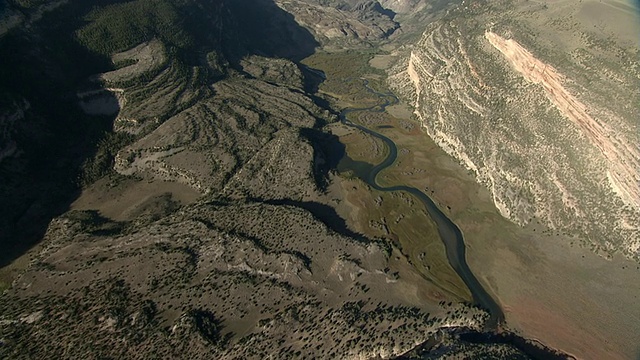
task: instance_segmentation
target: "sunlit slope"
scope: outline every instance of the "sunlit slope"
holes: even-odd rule
[[[637,91],[640,81],[637,43],[629,30],[639,28],[631,7],[615,2],[584,2],[538,3],[507,1],[492,4],[470,3],[452,11],[443,20],[430,24],[421,39],[396,66],[389,82],[413,107],[425,130],[444,149],[475,174],[477,180],[490,190],[494,202],[502,215],[520,225],[542,226],[546,234],[568,234],[584,245],[605,253],[620,252],[637,259],[640,245],[640,200],[638,192],[640,161],[638,125],[640,96]]]

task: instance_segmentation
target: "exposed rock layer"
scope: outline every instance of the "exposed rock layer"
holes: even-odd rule
[[[499,5],[485,9],[467,4],[452,12],[444,19],[431,24],[418,43],[395,68],[389,82],[415,109],[415,113],[427,132],[439,145],[476,175],[478,180],[490,190],[495,204],[502,215],[522,225],[543,223],[549,233],[574,235],[583,240],[583,244],[599,250],[620,251],[631,257],[637,257],[640,246],[640,204],[638,185],[640,162],[636,114],[627,106],[615,105],[638,102],[637,91],[632,90],[640,81],[637,61],[629,55],[635,50],[622,43],[609,43],[610,53],[603,53],[593,34],[585,32],[579,46],[569,55],[559,52],[536,39],[526,21],[505,21]],[[509,15],[514,17],[539,13],[545,9],[537,9]],[[502,22],[490,32],[488,27],[491,22]],[[581,60],[574,63],[566,62],[567,55]]]
[[[604,122],[598,122],[589,115],[589,110],[586,105],[582,103],[563,86],[566,81],[556,69],[535,58],[532,54],[512,39],[507,40],[488,30],[485,34],[486,39],[504,55],[515,69],[524,76],[526,80],[543,87],[548,97],[563,115],[574,123],[584,134],[602,153],[606,159],[609,170],[607,174],[613,189],[628,204],[636,207],[640,207],[640,153],[635,145],[629,143],[625,136],[620,136]]]

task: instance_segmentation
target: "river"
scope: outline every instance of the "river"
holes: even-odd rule
[[[479,282],[469,267],[466,261],[466,251],[464,237],[459,227],[448,218],[429,196],[416,188],[404,185],[385,187],[379,185],[376,180],[379,173],[394,163],[397,157],[397,147],[391,139],[377,132],[348,120],[347,115],[353,112],[384,112],[387,106],[398,103],[398,98],[391,93],[380,93],[369,87],[368,81],[364,80],[364,85],[369,92],[377,96],[382,102],[374,106],[365,108],[351,108],[343,110],[340,114],[340,119],[343,124],[360,130],[383,141],[388,150],[387,157],[377,165],[371,166],[362,166],[364,163],[351,161],[346,157],[341,163],[341,169],[352,171],[370,186],[376,190],[388,192],[401,191],[407,192],[419,199],[432,219],[437,225],[438,232],[446,250],[446,255],[449,263],[466,285],[472,294],[475,304],[487,310],[490,314],[490,318],[486,324],[487,330],[496,330],[504,321],[504,315],[501,308],[492,297]]]

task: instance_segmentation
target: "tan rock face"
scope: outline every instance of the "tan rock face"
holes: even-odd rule
[[[573,49],[568,55],[564,47],[554,47],[552,42],[533,35],[525,20],[489,31],[492,16],[504,16],[491,13],[477,15],[482,21],[474,22],[464,17],[478,10],[469,5],[430,25],[420,40],[392,70],[389,83],[414,109],[414,113],[428,134],[447,152],[476,175],[477,180],[490,191],[495,205],[503,216],[520,225],[544,224],[547,233],[572,235],[585,246],[609,252],[620,251],[631,257],[637,257],[640,246],[640,152],[638,148],[637,113],[626,104],[639,102],[636,88],[639,82],[638,61],[627,55],[636,51],[624,43],[606,42],[587,31],[568,40]],[[556,38],[560,38],[561,30],[556,29]]]
[[[556,69],[535,58],[532,54],[514,40],[512,39],[507,40],[492,32],[485,32],[485,38],[505,56],[513,67],[528,81],[542,86],[548,98],[564,116],[573,122],[593,144],[600,150],[607,161],[608,169],[607,175],[613,189],[626,203],[636,207],[640,207],[640,189],[638,185],[640,180],[640,153],[637,147],[632,144],[604,122],[597,121],[590,116],[588,107],[574,96],[563,86],[564,78]]]

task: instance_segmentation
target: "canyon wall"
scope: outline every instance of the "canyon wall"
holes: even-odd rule
[[[519,225],[537,228],[548,234],[573,236],[576,242],[607,254],[619,251],[638,260],[640,244],[640,161],[637,105],[640,101],[637,90],[640,85],[637,55],[638,45],[610,35],[615,29],[592,31],[585,26],[589,17],[583,14],[584,7],[567,7],[564,15],[557,14],[540,4],[504,2],[490,6],[462,5],[441,20],[430,24],[417,44],[409,48],[393,69],[389,82],[391,87],[414,108],[414,113],[426,132],[446,151],[474,173],[478,181],[488,189],[501,214]]]

